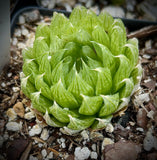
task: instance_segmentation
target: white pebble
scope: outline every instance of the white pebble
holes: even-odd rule
[[[144,132],[144,129],[139,127],[135,129],[138,131],[143,132]]]
[[[13,92],[17,92],[21,90],[20,89],[19,87],[12,87]]]
[[[3,81],[1,84],[1,85],[3,88],[7,86],[6,85]]]
[[[145,93],[141,94],[137,96],[135,96],[136,100],[135,98],[137,104],[140,105],[141,105],[141,102],[143,104],[145,102],[149,102],[150,99],[149,94],[150,93]]]
[[[32,136],[37,135],[41,133],[42,129],[37,123],[36,126],[35,124],[29,132],[29,135]]]
[[[25,17],[21,15],[19,17],[19,24],[24,24],[25,22]]]
[[[76,147],[75,150],[74,154],[75,158],[75,160],[84,160],[89,158],[91,152],[90,151],[87,147],[83,147],[81,150],[81,147]]]
[[[81,137],[82,136],[84,140],[88,140],[89,139],[89,135],[87,131],[85,130],[84,129],[81,133]]]
[[[97,159],[98,157],[97,152],[93,152],[92,150],[90,157],[91,155],[91,159]]]
[[[16,29],[14,33],[16,37],[20,37],[21,35],[21,30],[20,29]]]
[[[19,42],[17,46],[18,46],[19,49],[23,49],[27,47],[26,46],[24,43],[20,42]]]
[[[53,152],[50,152],[47,157],[49,159],[53,159]]]
[[[29,160],[38,160],[38,158],[31,155],[29,156]]]
[[[114,128],[112,124],[110,123],[108,123],[105,129],[106,132],[111,133],[114,131]]]
[[[35,118],[35,116],[34,112],[29,112],[25,114],[24,117],[25,119],[30,120],[34,118]]]
[[[38,143],[38,147],[40,148],[44,146],[43,145],[42,143]]]
[[[152,40],[147,40],[145,43],[145,48],[148,49],[152,48]]]
[[[29,32],[28,31],[27,29],[23,29],[22,31],[22,35],[27,36]]]
[[[41,152],[43,158],[45,158],[47,156],[47,152],[46,149],[43,149]]]
[[[147,117],[153,119],[154,115],[155,112],[152,110],[147,113]]]
[[[151,57],[151,55],[145,54],[144,53],[143,58],[148,59],[152,58]]]
[[[155,67],[157,67],[157,59],[155,62]]]
[[[63,142],[61,145],[62,148],[66,148],[66,144]]]
[[[12,131],[20,131],[22,128],[22,122],[20,120],[20,123],[14,122],[9,122],[6,124],[7,130]]]
[[[102,143],[102,150],[104,150],[104,147],[110,144],[113,144],[114,142],[112,139],[108,138],[104,138],[103,142]]]
[[[49,131],[45,128],[45,130],[44,128],[41,134],[40,138],[44,140],[44,141],[48,139],[49,135]]]
[[[9,79],[12,75],[12,73],[8,73],[7,77],[8,75]]]
[[[91,148],[92,148],[93,151],[96,151],[96,144],[92,144]]]
[[[60,142],[64,143],[65,141],[65,139],[61,137],[60,140]]]

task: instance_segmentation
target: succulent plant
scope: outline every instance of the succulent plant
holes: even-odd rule
[[[49,125],[55,127],[66,127],[73,130],[82,130],[89,127],[95,129],[104,128],[107,123],[111,121],[113,114],[126,107],[129,101],[129,98],[139,83],[142,71],[139,61],[138,52],[138,42],[135,38],[127,40],[125,28],[123,22],[119,19],[115,19],[107,13],[103,12],[98,16],[93,12],[83,7],[77,7],[72,12],[69,18],[60,13],[54,13],[52,20],[50,25],[43,24],[38,26],[36,32],[35,39],[32,49],[31,47],[23,50],[23,58],[24,62],[23,67],[23,72],[21,75],[21,87],[24,94],[31,99],[33,108],[41,112]]]

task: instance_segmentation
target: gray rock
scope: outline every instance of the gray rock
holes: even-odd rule
[[[24,16],[27,23],[32,23],[37,21],[40,20],[40,12],[37,10],[32,10],[34,11],[27,12],[22,15]]]

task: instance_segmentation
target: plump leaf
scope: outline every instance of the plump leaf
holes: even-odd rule
[[[111,43],[110,48],[113,55],[120,55],[122,51],[122,47],[124,46],[126,42],[126,38],[123,38],[127,35],[123,32],[123,29],[121,27],[117,26],[116,26],[112,28],[112,32],[110,38],[111,39],[110,42]]]
[[[92,115],[96,114],[99,110],[102,104],[103,100],[101,96],[94,96],[90,97],[88,96],[82,95],[83,99],[82,103],[79,109],[79,113],[85,115]]]
[[[49,46],[50,42],[50,30],[49,26],[43,23],[44,24],[39,25],[36,30],[35,39],[37,39],[39,37],[44,37],[45,40],[48,46]]]
[[[68,109],[70,108],[61,108],[54,100],[54,103],[52,107],[50,107],[50,112],[55,118],[61,122],[66,123],[70,122],[69,115],[76,117],[80,116],[75,112]]]
[[[40,75],[36,75],[35,80],[35,85],[39,92],[41,89],[41,94],[47,98],[53,100],[53,99],[51,95],[50,87],[44,82],[43,78],[44,74]]]
[[[54,85],[51,87],[51,91],[52,95],[57,103],[61,106],[65,108],[67,108],[74,109],[79,107],[78,104],[78,103],[75,98],[71,93],[67,91],[63,85],[63,84],[60,79],[59,82]]]
[[[82,79],[81,78],[77,72],[75,72],[75,76],[68,88],[68,92],[72,93],[76,99],[80,102],[82,98],[81,95],[82,94],[92,96],[94,95],[94,91],[93,88]]]
[[[52,116],[49,115],[47,110],[46,109],[45,115],[43,117],[48,125],[49,125],[53,127],[62,127],[66,125],[67,124],[63,123],[60,122],[51,115]]]
[[[96,117],[90,117],[80,118],[76,118],[69,115],[70,121],[70,122],[67,127],[74,130],[82,130],[87,128],[91,126],[91,124],[94,122],[95,118]]]
[[[99,43],[107,47],[110,47],[110,40],[108,35],[103,28],[104,27],[96,26],[95,27],[92,33],[92,41],[98,42]]]
[[[99,129],[103,129],[104,128],[110,123],[113,116],[111,115],[108,116],[100,118],[96,118],[96,120],[91,127],[91,128],[95,130]]]
[[[133,90],[134,86],[134,84],[132,78],[127,78],[125,79],[121,82],[126,84],[121,88],[119,92],[120,94],[120,98],[124,98],[130,96]]]
[[[118,108],[119,100],[119,93],[112,95],[105,95],[107,96],[101,95],[103,99],[104,103],[104,104],[101,108],[99,113],[99,117],[102,117],[107,116],[114,113],[117,109]]]
[[[131,67],[130,62],[127,57],[123,55],[120,55],[116,57],[119,61],[119,66],[117,71],[114,76],[113,81],[113,92],[115,92],[122,87],[122,85],[121,81],[124,79],[129,77],[131,72]]]
[[[41,91],[38,92],[35,92],[31,94],[31,99],[33,107],[34,108],[43,113],[47,112],[46,111],[47,109],[49,113],[49,109],[52,105],[53,103],[54,102],[41,95]]]
[[[34,80],[34,74],[38,74],[39,72],[39,67],[37,63],[36,63],[34,59],[26,59],[25,63],[23,65],[23,72],[25,75],[26,76],[30,76],[29,81],[30,79],[30,82],[34,84],[35,82],[34,83],[35,78]]]
[[[102,95],[109,94],[111,92],[112,84],[112,79],[110,71],[108,68],[98,68],[94,69],[98,72],[98,77],[96,85],[96,95],[97,95],[104,94]]]
[[[24,62],[28,60],[26,59],[33,59],[34,57],[34,55],[33,48],[29,47],[22,50],[22,55],[24,63],[26,63]]]

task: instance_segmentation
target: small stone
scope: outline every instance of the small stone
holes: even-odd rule
[[[143,128],[136,128],[137,131],[144,132]]]
[[[25,110],[23,105],[22,102],[17,102],[13,107],[14,110],[17,114],[19,116],[22,118],[24,117]]]
[[[61,146],[62,148],[66,148],[66,144],[64,143],[62,143]]]
[[[85,5],[87,9],[88,8],[91,8],[94,3],[94,1],[92,0],[88,0]]]
[[[2,81],[1,85],[4,89],[6,86],[7,85],[3,82]]]
[[[40,148],[44,146],[43,145],[42,143],[38,143],[38,147]]]
[[[43,7],[47,7],[49,4],[49,0],[42,0],[41,3],[41,4]]]
[[[104,137],[101,133],[92,131],[90,134],[90,139],[95,140],[103,140]]]
[[[97,152],[93,152],[93,150],[90,155],[91,159],[97,159],[98,157]]]
[[[114,141],[112,139],[108,138],[104,138],[103,142],[102,143],[102,150],[104,150],[105,146],[112,144],[114,144]]]
[[[153,119],[154,115],[155,112],[152,110],[147,113],[147,117]]]
[[[84,130],[80,133],[84,140],[88,140],[89,138],[89,133],[85,130]]]
[[[144,53],[143,58],[148,59],[152,58],[151,57],[151,55],[145,54]]]
[[[152,47],[152,40],[147,40],[145,43],[145,48],[147,49],[151,49]]]
[[[22,35],[27,36],[29,33],[27,29],[22,29]]]
[[[137,96],[135,96],[137,104],[141,105],[142,104],[145,102],[149,102],[150,99],[149,94],[150,93],[145,93],[141,94]]]
[[[34,118],[35,118],[35,116],[34,112],[31,111],[31,112],[26,113],[24,116],[25,119],[30,120]]]
[[[114,128],[112,124],[110,123],[108,123],[105,129],[106,132],[111,133],[114,131]]]
[[[92,144],[91,148],[92,148],[93,151],[96,151],[96,144]]]
[[[50,152],[47,157],[49,159],[53,159],[53,152]]]
[[[13,92],[17,92],[21,90],[20,89],[19,87],[12,87]]]
[[[46,149],[43,149],[41,152],[43,159],[47,156],[47,152]]]
[[[25,24],[25,17],[22,15],[20,15],[19,18],[19,24]]]
[[[17,38],[15,37],[14,36],[12,43],[12,45],[16,46],[18,42]]]
[[[37,21],[40,20],[40,12],[38,10],[34,10],[29,12],[24,13],[25,19],[27,23],[32,23]]]
[[[12,75],[12,73],[8,73],[7,77],[8,75],[9,79]]]
[[[123,9],[121,7],[115,6],[108,6],[106,7],[102,10],[108,12],[111,16],[116,17],[123,17],[124,18],[125,17],[125,13]]]
[[[41,134],[40,138],[44,140],[44,141],[48,139],[49,135],[49,131],[45,128],[45,130],[44,128]]]
[[[22,122],[20,120],[20,123],[14,122],[8,122],[6,125],[7,130],[12,131],[20,131],[22,128]]]
[[[148,151],[149,151],[153,148],[155,148],[157,151],[157,137],[153,136],[152,133],[153,132],[152,128],[149,128],[149,129],[146,134],[146,137],[144,138],[143,145],[145,150]]]
[[[135,15],[129,12],[126,13],[126,18],[131,19],[135,19]]]
[[[83,147],[81,150],[81,147],[76,147],[75,150],[74,154],[75,158],[75,160],[84,160],[89,158],[91,152],[90,151],[87,147]]]
[[[53,9],[54,8],[56,4],[56,0],[49,0],[48,7],[48,9]],[[46,4],[45,2],[44,6]]]
[[[16,29],[14,33],[15,37],[21,37],[21,30],[20,29]]]
[[[17,45],[19,49],[23,49],[27,47],[26,46],[24,43],[20,42],[17,44]]]
[[[36,126],[35,124],[29,132],[29,135],[32,136],[37,135],[41,133],[42,129],[37,123]]]
[[[155,62],[155,67],[157,67],[157,59]]]
[[[17,118],[17,115],[15,111],[13,110],[15,109],[9,108],[6,113],[6,114],[9,118],[9,121],[11,121]]]
[[[29,160],[38,160],[38,158],[31,155],[29,156]]]

